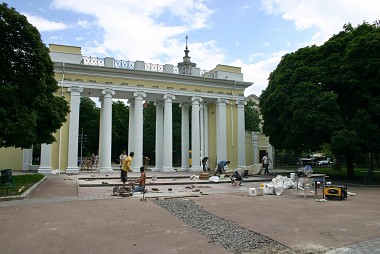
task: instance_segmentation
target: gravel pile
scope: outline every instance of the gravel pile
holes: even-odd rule
[[[189,200],[177,199],[171,199],[169,200],[154,200],[153,202],[165,209],[199,232],[205,235],[212,240],[213,243],[221,246],[233,253],[255,253],[260,250],[266,253],[288,253],[289,249],[275,241],[269,238],[242,227],[211,214],[206,211],[199,205]]]

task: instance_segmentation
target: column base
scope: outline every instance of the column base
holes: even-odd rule
[[[39,167],[38,169],[38,173],[43,174],[51,174],[52,172],[52,168],[50,167]]]
[[[68,173],[74,174],[78,174],[80,170],[79,171],[79,167],[70,167],[66,168],[66,174],[70,174]]]
[[[113,172],[115,171],[111,168],[113,167],[102,167],[104,168],[100,168],[99,172],[102,173],[106,173]]]
[[[163,167],[161,171],[162,172],[175,172],[174,168],[172,167]]]
[[[162,167],[155,167],[150,169],[152,170],[150,171],[154,172],[158,172],[162,171]]]
[[[188,166],[183,166],[177,170],[179,171],[177,172],[186,172],[190,171],[190,167]]]
[[[203,168],[199,166],[197,167],[191,167],[189,170],[189,172],[203,172]]]

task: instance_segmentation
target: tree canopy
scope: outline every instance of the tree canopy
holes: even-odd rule
[[[53,95],[59,88],[54,77],[54,71],[53,64],[50,58],[48,49],[42,42],[38,30],[27,21],[26,17],[20,14],[13,8],[8,8],[7,4],[3,2],[0,6],[0,55],[0,147],[9,147],[13,146],[17,147],[28,148],[35,144],[46,143],[51,143],[56,140],[53,135],[62,125],[66,120],[66,116],[69,111],[68,103],[61,97]]]
[[[320,46],[313,46],[302,48],[293,53],[285,55],[275,70],[270,74],[268,87],[260,97],[260,106],[264,120],[263,131],[270,139],[271,144],[275,147],[281,149],[292,149],[299,152],[307,150],[314,151],[319,149],[326,143],[330,144],[332,152],[337,155],[344,155],[346,159],[348,176],[354,176],[353,159],[356,152],[379,152],[380,144],[380,29],[376,23],[370,24],[365,22],[354,29],[349,23],[347,24],[340,33],[331,37],[327,42]]]
[[[89,98],[85,97],[81,97],[80,107],[79,124],[79,135],[81,135],[83,129],[84,141],[83,156],[89,156],[93,153],[98,155],[99,145],[99,134],[100,112],[100,108],[97,107],[94,101]],[[78,155],[81,153],[78,151]]]
[[[244,108],[245,114],[244,112],[245,120],[245,130],[248,131],[252,132],[256,132],[260,131],[259,124],[260,122],[260,118],[258,113],[256,110],[257,105],[256,104],[253,100],[249,99],[248,101],[247,99],[247,103]]]
[[[129,154],[128,145],[128,141],[129,119],[129,106],[125,105],[123,101],[113,101],[112,106],[112,158],[118,158],[124,148]]]

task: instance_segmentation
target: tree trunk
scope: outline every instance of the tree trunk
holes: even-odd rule
[[[354,177],[354,152],[347,152],[345,155],[347,170],[347,175],[348,179],[353,179]]]
[[[335,169],[333,170],[341,171],[342,158],[341,155],[336,155],[335,158],[335,163],[333,168]]]
[[[369,154],[369,169],[372,170],[374,169],[374,164],[373,157],[374,157],[372,152],[370,153]]]

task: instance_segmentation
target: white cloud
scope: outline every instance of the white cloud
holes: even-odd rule
[[[78,20],[77,23],[79,26],[85,29],[91,28],[90,27],[90,22],[86,20]]]
[[[289,52],[285,51],[280,51],[269,55],[264,60],[251,64],[245,64],[239,59],[231,63],[234,66],[242,66],[242,71],[244,75],[244,81],[253,82],[253,84],[245,90],[245,95],[247,96],[251,94],[256,94],[254,95],[260,96],[263,90],[265,90],[267,86],[270,73],[275,69],[277,65],[280,61],[282,56]]]
[[[35,26],[40,32],[52,31],[63,30],[67,28],[67,27],[64,23],[52,21],[50,21],[41,17],[26,13],[22,13],[22,15],[26,16],[28,20],[28,22]]]
[[[149,62],[158,61],[163,58],[170,59],[176,59],[174,63],[178,63],[178,59],[182,59],[185,46],[185,35],[196,29],[206,29],[212,27],[212,22],[210,22],[210,17],[214,11],[210,9],[200,0],[184,0],[180,2],[173,0],[161,1],[139,0],[141,1],[127,0],[122,1],[116,0],[56,0],[52,4],[53,8],[68,10],[94,16],[97,26],[101,29],[102,37],[95,46],[82,48],[84,53],[87,54],[102,56],[112,56],[119,59],[132,60],[142,60]],[[192,42],[190,50],[195,52],[195,48],[206,50],[210,50],[210,42],[202,42],[202,46],[196,45],[200,43]],[[202,58],[208,51],[201,51]],[[87,25],[83,22],[77,24]],[[112,51],[112,55],[108,54]],[[195,60],[195,53],[193,56]]]
[[[318,0],[262,0],[262,9],[269,14],[274,14],[281,15],[282,19],[293,21],[297,30],[304,30],[314,28],[316,31],[314,35],[307,44],[315,44],[320,45],[330,38],[334,34],[336,34],[343,29],[343,25],[350,22],[354,26],[361,24],[364,20],[370,23],[380,18],[380,1],[376,0],[362,0],[358,1],[346,0],[326,0],[322,1]]]
[[[354,26],[362,23],[363,21],[372,22],[380,18],[379,9],[380,11],[380,1],[374,0],[363,0],[359,1],[341,0],[326,0],[322,1],[318,0],[262,0],[261,3],[262,8],[267,14],[280,15],[283,19],[293,21],[297,30],[313,29],[315,32],[311,38],[305,38],[305,42],[298,42],[297,48],[299,48],[314,44],[320,45],[329,39],[334,34],[336,34],[343,29],[343,24],[350,23]],[[272,54],[263,60],[253,64],[246,64],[239,60],[235,61],[236,65],[241,66],[245,81],[255,82],[254,84],[245,90],[245,95],[253,94],[260,96],[262,90],[266,89],[270,73],[275,70],[282,57],[288,51],[281,51]],[[263,59],[262,54],[252,54],[250,61],[254,59],[255,56],[259,56]],[[287,49],[291,46],[291,41],[286,44]]]

